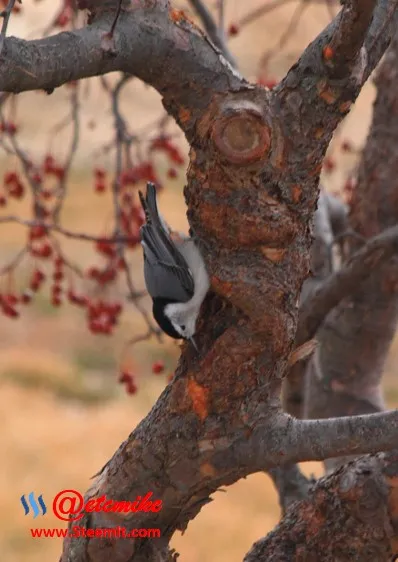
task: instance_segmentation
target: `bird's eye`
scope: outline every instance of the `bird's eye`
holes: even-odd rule
[[[183,331],[185,331],[186,327],[185,325],[182,325],[180,326]]]

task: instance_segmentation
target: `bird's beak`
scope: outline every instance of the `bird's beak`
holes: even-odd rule
[[[194,347],[198,354],[199,354],[199,350],[195,341],[193,337],[192,338],[191,336],[190,341]]]

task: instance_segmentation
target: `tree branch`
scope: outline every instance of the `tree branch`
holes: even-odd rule
[[[296,342],[297,347],[308,340],[314,337],[318,329],[330,311],[339,304],[341,300],[355,292],[362,281],[369,277],[374,270],[379,267],[393,256],[398,253],[398,225],[388,229],[371,239],[344,264],[342,268],[325,280],[308,298],[300,308]]]
[[[305,499],[308,495],[312,482],[304,476],[297,465],[294,464],[281,467],[277,467],[270,470],[268,473],[271,477],[278,491],[279,501],[283,516],[292,503]]]
[[[396,111],[398,79],[398,36],[396,34],[377,74],[377,95],[374,107],[373,121],[359,167],[357,186],[351,202],[350,225],[364,240],[371,239],[359,252],[373,273],[334,308],[316,335],[320,345],[309,364],[306,376],[308,393],[306,401],[308,416],[314,418],[370,412],[385,408],[381,385],[386,357],[396,330],[398,319],[398,261],[396,257],[384,262],[383,231],[391,235],[386,247],[387,255],[397,250],[394,235],[398,219],[398,192],[396,188],[398,123]],[[359,276],[363,268],[354,255],[350,264]],[[349,245],[350,253],[356,252],[359,245],[353,238]],[[346,459],[326,463],[329,469]],[[333,299],[333,290],[330,295]]]
[[[319,159],[323,158],[334,130],[340,120],[348,113],[362,86],[379,61],[390,42],[398,22],[397,0],[379,0],[373,12],[373,20],[370,13],[375,2],[368,0],[364,3],[355,2],[355,6],[364,4],[365,8],[358,19],[353,23],[354,12],[351,8],[354,4],[348,3],[335,19],[307,48],[299,60],[291,69],[287,75],[273,90],[277,99],[275,105],[284,123],[296,122],[295,130],[290,131],[289,142],[296,147],[294,157],[285,163],[294,170],[301,157],[309,157],[308,163],[316,173]],[[330,68],[329,61],[324,58],[331,54],[326,48],[333,39],[339,54],[338,60],[339,66]],[[355,37],[354,46],[356,51],[363,45],[353,65],[353,60],[344,56],[351,42],[351,37]],[[351,31],[343,36],[342,31],[352,22]],[[302,186],[301,178],[297,177],[297,185]]]
[[[187,183],[184,191],[192,233],[206,249],[204,254],[212,288],[202,306],[195,333],[199,355],[185,342],[176,374],[146,418],[135,429],[94,481],[87,497],[102,495],[127,501],[150,490],[164,503],[160,513],[143,513],[132,522],[119,513],[114,523],[162,529],[161,546],[138,540],[124,541],[122,545],[95,539],[66,539],[62,561],[107,560],[155,561],[176,529],[184,529],[221,485],[227,485],[252,472],[287,463],[345,453],[373,451],[391,446],[391,435],[396,436],[397,413],[386,413],[382,419],[365,418],[296,423],[282,414],[279,401],[280,386],[288,361],[297,325],[297,301],[307,270],[311,240],[309,224],[316,205],[320,167],[327,142],[344,113],[339,107],[340,101],[354,101],[360,87],[351,90],[347,81],[341,84],[333,111],[324,100],[319,102],[318,78],[329,75],[312,46],[309,50],[317,64],[297,65],[300,73],[292,84],[292,73],[276,93],[246,83],[197,28],[165,3],[138,0],[120,11],[111,49],[104,40],[114,20],[115,11],[98,10],[88,28],[32,42],[7,37],[0,67],[0,90],[16,92],[41,88],[49,90],[65,82],[116,70],[135,75],[153,86],[161,93],[166,110],[176,118],[191,144]],[[98,513],[92,513],[80,522],[88,527],[106,526]],[[388,45],[388,27],[379,42]],[[321,138],[314,133],[322,125]],[[384,49],[374,46],[380,57]]]
[[[233,439],[231,448],[223,451],[214,451],[212,465],[216,467],[225,466],[230,463],[252,471],[269,469],[279,465],[286,465],[297,462],[316,461],[347,455],[359,455],[376,453],[381,450],[390,451],[397,447],[398,441],[398,409],[379,413],[356,416],[350,416],[313,420],[298,420],[286,414],[278,416],[274,416],[272,425],[260,424],[254,429],[250,438],[241,443],[239,439]]]
[[[346,562],[358,561],[363,562],[392,562],[398,553],[397,543],[398,475],[398,457],[395,453],[380,454],[375,457],[366,457],[344,466],[326,478],[320,479],[311,489],[307,498],[303,501],[292,504],[278,526],[266,537],[256,542],[245,558],[243,562],[303,562],[329,562],[333,561]]]
[[[164,102],[186,132],[191,124],[191,115],[186,112],[181,116],[178,111],[181,107],[189,107],[192,113],[196,106],[208,104],[215,93],[243,87],[246,83],[203,35],[201,31],[187,20],[181,19],[174,21],[173,14],[168,5],[162,8],[162,3],[156,3],[154,7],[142,8],[136,5],[127,11],[122,8],[113,37],[112,54],[103,43],[103,38],[109,31],[114,21],[114,12],[100,12],[91,25],[79,30],[61,33],[44,39],[28,41],[12,37],[6,38],[3,51],[0,58],[0,91],[16,93],[29,90],[43,89],[49,92],[66,82],[116,71],[132,74],[155,87],[164,97]],[[186,87],[185,76],[195,76],[195,90]]]
[[[330,41],[324,49],[323,54],[325,62],[329,69],[330,75],[341,78],[351,73],[363,43],[373,16],[373,12],[376,5],[376,0],[347,0],[344,4],[339,18],[334,30]],[[367,62],[366,57],[360,65],[366,66]],[[364,53],[364,57],[368,56]]]
[[[207,34],[216,47],[220,50],[227,60],[231,63],[233,67],[237,68],[237,63],[235,58],[230,51],[228,47],[224,31],[218,26],[209,10],[202,0],[189,0],[189,2],[196,12],[202,23]]]

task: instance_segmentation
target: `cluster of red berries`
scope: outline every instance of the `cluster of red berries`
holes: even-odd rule
[[[119,302],[113,303],[108,303],[101,300],[95,301],[88,301],[86,305],[89,331],[95,334],[111,335],[116,324],[117,326],[118,318],[122,311],[122,306]]]
[[[23,197],[25,190],[21,180],[18,175],[15,171],[9,171],[4,174],[3,184],[4,186],[4,195],[1,196],[3,203],[1,206],[5,206],[7,200],[6,196],[16,199],[20,199]]]
[[[48,259],[52,257],[53,253],[53,249],[50,241],[47,236],[47,228],[43,225],[36,225],[31,228],[29,234],[29,238],[30,242],[29,246],[30,254],[34,257],[41,259]]]
[[[135,376],[131,369],[123,368],[120,373],[118,378],[118,382],[125,385],[125,389],[128,394],[135,394],[138,389]],[[152,364],[152,372],[155,374],[163,374],[165,367],[164,362],[160,360],[157,361]],[[172,377],[167,379],[170,381]]]
[[[167,174],[168,178],[172,179],[176,178],[178,174],[175,166],[181,167],[184,163],[184,158],[180,150],[177,146],[173,144],[170,138],[164,135],[154,138],[150,146],[150,151],[160,151],[165,153],[168,157],[172,166],[168,170]]]
[[[73,13],[72,0],[64,0],[60,10],[56,16],[53,24],[55,27],[64,28],[72,21]]]
[[[15,123],[11,121],[2,121],[0,124],[0,132],[4,132],[9,134],[10,135],[15,135],[15,134],[17,131],[17,127]]]
[[[65,176],[65,168],[61,165],[57,164],[53,156],[48,153],[44,158],[40,168],[35,168],[30,160],[25,162],[29,174],[30,180],[34,186],[37,199],[37,209],[40,209],[40,219],[50,217],[51,211],[45,206],[44,202],[52,199],[54,195],[54,190],[46,189],[43,185],[44,177],[52,177],[61,182]],[[9,198],[20,200],[25,194],[25,188],[19,173],[15,169],[5,173],[3,179],[3,190],[0,194],[0,207],[6,206]]]
[[[135,382],[135,377],[133,373],[129,370],[126,369],[121,372],[119,378],[118,377],[118,382],[125,385],[125,389],[128,394],[134,394],[137,392],[138,388]]]
[[[17,304],[28,304],[31,302],[33,295],[39,291],[46,277],[44,273],[39,269],[35,269],[32,274],[28,288],[19,296],[14,293],[0,294],[0,307],[4,315],[13,318],[18,318],[20,314],[17,308]]]

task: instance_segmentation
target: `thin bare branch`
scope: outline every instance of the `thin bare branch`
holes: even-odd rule
[[[198,15],[202,23],[207,34],[216,47],[218,47],[226,59],[236,68],[237,64],[235,57],[233,56],[228,47],[225,35],[224,28],[219,24],[218,26],[217,24],[208,8],[202,0],[189,0],[190,5],[192,6]],[[223,3],[221,3],[220,14],[220,21],[223,22]]]
[[[279,501],[283,515],[292,503],[305,499],[308,495],[310,487],[313,482],[305,477],[300,470],[297,464],[274,468],[267,472],[271,477],[278,491],[279,497]]]
[[[136,239],[128,236],[106,237],[94,236],[83,233],[74,232],[62,227],[57,224],[44,222],[35,220],[26,220],[14,215],[0,216],[0,224],[16,223],[29,228],[40,226],[42,226],[47,230],[56,232],[68,238],[90,242],[106,242],[126,244],[132,242],[136,242]]]
[[[393,256],[398,254],[398,226],[388,229],[370,240],[344,264],[342,268],[325,280],[303,304],[300,309],[296,343],[300,345],[315,335],[319,327],[330,311],[343,299],[353,293],[361,282],[371,275],[372,271],[379,267]]]
[[[7,29],[10,17],[14,7],[16,0],[9,0],[7,7],[0,13],[0,17],[4,18],[3,19],[2,27],[0,33],[0,55],[1,55],[4,45],[6,34]],[[21,0],[19,0],[20,3]]]

